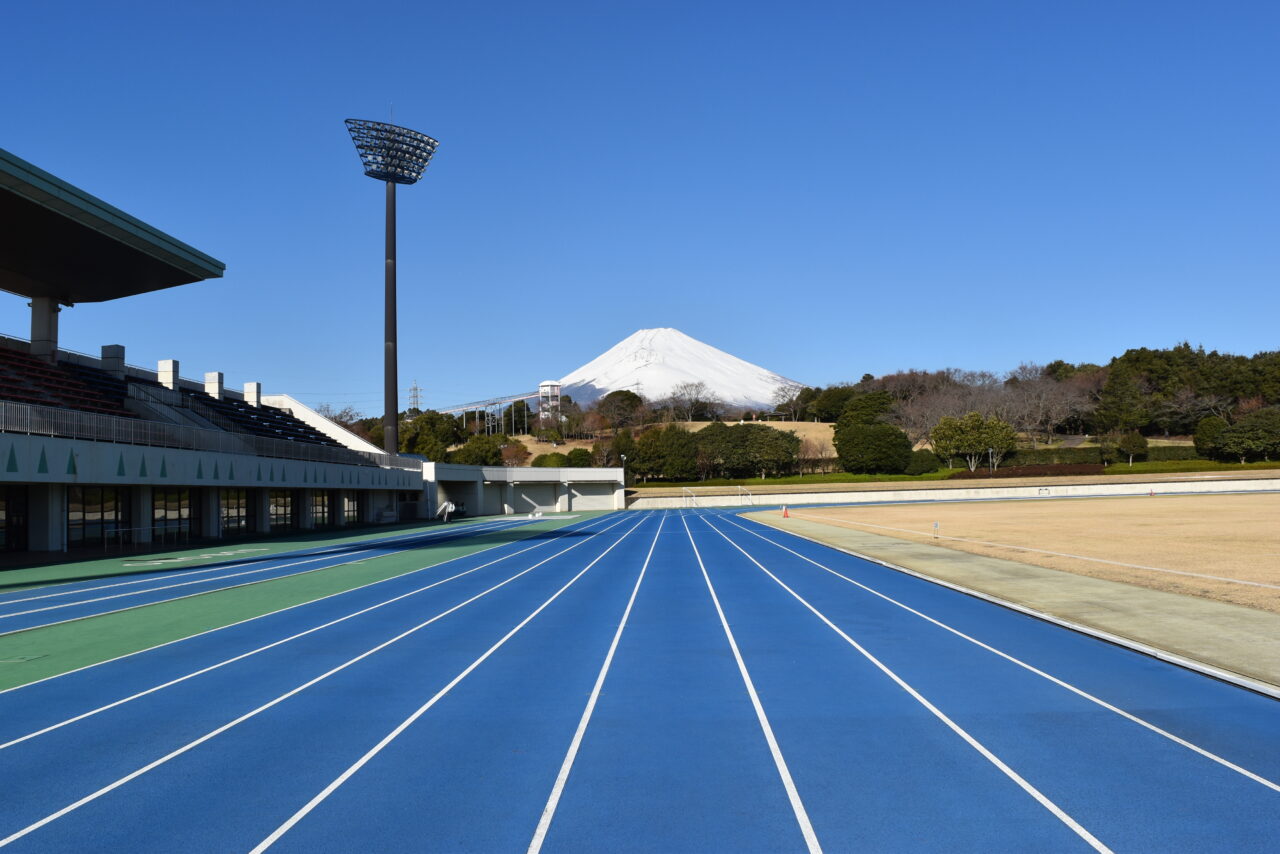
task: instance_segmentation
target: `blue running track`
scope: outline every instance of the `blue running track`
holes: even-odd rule
[[[722,512],[614,513],[0,694],[0,846],[17,851],[223,852],[227,851],[720,852],[977,851],[1275,852],[1280,834],[1280,705],[1269,699]]]

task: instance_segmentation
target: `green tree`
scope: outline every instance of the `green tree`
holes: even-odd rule
[[[904,473],[910,475],[919,475],[937,471],[940,467],[940,460],[934,452],[927,450],[917,450],[912,452],[911,458]]]
[[[466,465],[487,465],[494,466],[503,464],[502,446],[508,442],[508,437],[501,435],[474,435],[463,446],[450,454],[450,462]]]
[[[858,393],[851,396],[843,411],[842,415],[851,416],[860,422],[868,424],[880,421],[892,410],[895,400],[888,391],[878,390]]]
[[[592,452],[584,448],[574,448],[565,455],[564,466],[586,468],[592,466]]]
[[[1148,400],[1136,371],[1123,365],[1117,365],[1112,367],[1101,393],[1095,415],[1098,425],[1105,430],[1124,432],[1138,429],[1147,425],[1150,419]]]
[[[1148,449],[1148,441],[1143,435],[1135,430],[1124,434],[1117,440],[1116,445],[1119,451],[1128,457],[1128,465],[1132,466],[1134,457],[1145,455]]]
[[[862,473],[903,473],[911,460],[912,445],[908,436],[896,427],[884,423],[870,424],[863,423],[855,416],[842,416],[837,423],[834,433],[834,443],[842,466],[847,472]]]
[[[1197,452],[1201,457],[1212,458],[1217,456],[1221,453],[1220,442],[1222,432],[1230,426],[1223,417],[1212,415],[1199,420],[1194,435],[1194,444]]]
[[[996,469],[1005,455],[1016,447],[1016,433],[1011,425],[993,416],[985,419],[979,412],[970,412],[959,419],[944,415],[930,432],[930,439],[936,454],[949,460],[953,456],[963,456],[971,473],[976,470],[985,459]]]
[[[1240,419],[1237,423],[1226,428],[1220,433],[1219,446],[1223,453],[1237,457],[1242,464],[1251,458],[1269,460],[1274,456],[1280,456],[1280,408],[1272,408],[1258,410]]]

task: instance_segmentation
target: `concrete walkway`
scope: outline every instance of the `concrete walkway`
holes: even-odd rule
[[[782,518],[779,510],[744,514],[747,518],[878,561],[1042,615],[1081,630],[1280,698],[1280,614],[1064,572],[793,518]]]

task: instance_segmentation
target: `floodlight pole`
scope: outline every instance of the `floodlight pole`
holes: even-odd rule
[[[398,427],[398,377],[396,285],[396,219],[395,184],[414,184],[420,179],[438,144],[436,140],[418,132],[386,123],[367,120],[347,119],[346,124],[361,160],[366,175],[386,183],[385,319],[384,338],[384,448],[388,454],[399,454]]]
[[[384,414],[384,449],[390,454],[397,454],[399,450],[398,429],[398,386],[396,264],[396,204],[395,181],[386,181],[385,281]]]

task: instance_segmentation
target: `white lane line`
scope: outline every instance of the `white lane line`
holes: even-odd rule
[[[182,642],[249,623],[261,619],[382,584],[482,554],[509,544],[501,543],[473,552],[423,567],[291,605],[238,621],[168,641],[101,661],[55,674],[5,689],[0,690],[0,695],[27,688],[97,667],[149,652]],[[549,533],[570,530],[583,531],[610,517],[605,515],[584,523],[579,527],[555,529]]]
[[[527,850],[529,854],[537,854],[541,849],[594,710],[613,659],[660,536],[667,514],[664,512],[619,623],[600,670],[597,678],[539,821]]]
[[[1000,759],[980,742],[956,723],[892,670],[841,629],[708,520],[703,520],[706,524],[792,596],[920,704],[924,707],[1082,839],[1098,852],[1112,851],[1056,804]]]
[[[89,587],[78,587],[74,589],[22,598],[0,598],[0,607],[31,601],[67,596],[132,585],[162,581],[175,578],[185,578],[196,575],[236,569],[270,560],[288,559],[289,555],[261,556],[253,561],[223,562],[217,566],[200,569],[192,569],[151,574],[147,577]],[[293,557],[333,557],[332,553],[347,551],[353,554],[357,551],[391,544],[415,537],[424,540],[444,535],[507,528],[530,524],[526,519],[519,522],[487,522],[464,528],[426,532],[413,535],[359,543],[318,551],[305,551],[300,554],[295,553]],[[34,590],[49,590],[49,586],[28,588]],[[69,581],[59,586],[80,583]],[[13,595],[26,591],[15,591]]]
[[[686,519],[682,515],[682,521],[721,623],[770,751],[810,854],[819,854],[822,850],[816,835],[762,705],[703,561]]]
[[[0,840],[0,848],[4,847],[87,804],[92,802],[139,777],[271,708],[337,673],[457,611],[571,550],[589,542],[589,538],[576,543],[513,575],[480,593],[379,644],[223,725],[151,762]],[[620,521],[596,533],[598,535],[622,523]]]
[[[1065,689],[1144,728],[1275,791],[1280,793],[1280,784],[1261,776],[1110,703],[1003,651],[991,646],[842,573],[789,548],[738,523],[725,519],[731,524],[756,537],[774,545],[831,574],[908,612]]]
[[[422,592],[474,573],[480,570],[541,547],[555,541],[551,538],[464,571],[388,599],[249,651],[194,671],[32,732],[0,744],[0,751],[8,748],[170,687],[322,630],[381,608]],[[452,560],[433,565],[437,567]]]
[[[951,536],[933,535],[929,532],[874,524],[833,517],[793,512],[791,516],[804,519],[819,519],[827,521],[914,534],[922,537],[991,546],[1052,556],[1068,558],[1109,565],[1212,580],[1233,584],[1280,590],[1280,585],[1230,578],[1208,574],[1135,564],[1074,554],[1003,543]]]
[[[14,617],[46,612],[133,596],[141,595],[200,584],[212,584],[228,579],[285,569],[292,567],[366,553],[369,549],[353,549],[348,551],[309,557],[311,558],[247,570],[214,577],[191,580],[133,591],[68,602],[20,611],[0,614],[0,620]],[[390,549],[386,555],[379,555],[375,557],[382,557],[411,550],[412,546],[395,545],[386,547]],[[340,566],[348,562],[333,565]]]
[[[265,851],[341,786],[470,674],[618,545],[647,520],[641,519],[532,612],[403,721],[301,808],[252,849],[251,854],[258,854]]]

